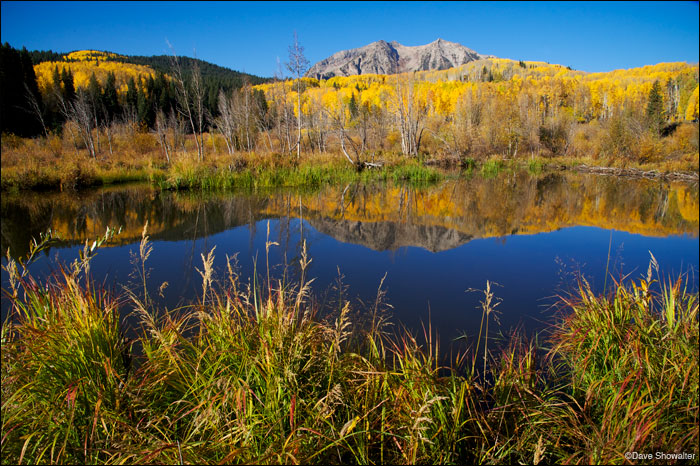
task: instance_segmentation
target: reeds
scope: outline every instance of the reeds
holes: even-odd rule
[[[576,458],[583,462],[592,461],[607,462],[617,460],[623,452],[643,451],[682,452],[698,454],[698,379],[698,307],[697,294],[689,293],[681,276],[675,280],[652,279],[655,262],[653,258],[646,276],[630,286],[617,283],[611,298],[595,296],[586,282],[581,283],[576,300],[566,300],[571,310],[553,334],[553,351],[567,365],[571,379],[571,393],[578,406],[580,416],[589,417],[597,422],[591,430],[583,431],[580,427],[574,430],[585,447]],[[654,283],[660,286],[660,291],[652,293]]]
[[[3,323],[2,336],[2,420],[3,432],[2,451],[3,461],[38,463],[94,463],[105,459],[102,452],[124,433],[126,408],[124,387],[130,368],[129,349],[121,331],[119,316],[119,302],[103,289],[96,288],[87,278],[81,283],[81,273],[98,245],[97,240],[91,247],[87,244],[84,260],[76,262],[70,270],[63,269],[44,283],[39,283],[30,276],[22,273],[24,263],[17,267],[9,257],[8,271],[19,288],[13,290],[13,318]],[[35,255],[45,243],[34,243],[31,254]]]
[[[194,155],[186,151],[177,152],[167,164],[156,150],[142,150],[138,144],[129,144],[127,135],[121,135],[117,151],[94,158],[83,151],[50,151],[48,142],[40,140],[26,140],[18,138],[3,139],[3,153],[1,187],[2,191],[30,190],[57,190],[78,189],[94,186],[143,181],[149,181],[162,189],[175,190],[225,190],[235,188],[251,189],[290,186],[318,187],[324,184],[357,181],[394,179],[422,183],[434,182],[442,178],[443,174],[413,161],[386,154],[383,168],[358,171],[339,154],[305,154],[300,161],[293,156],[271,152],[240,152],[234,155],[214,153],[208,154],[204,161],[198,161]],[[151,135],[135,133],[134,140]]]
[[[297,265],[299,283],[271,277],[254,275],[247,283],[235,274],[235,263],[228,257],[226,272],[218,281],[212,251],[201,257],[202,295],[184,309],[155,309],[152,302],[131,292],[121,298],[93,285],[86,264],[102,242],[86,245],[86,258],[40,284],[10,260],[6,268],[16,284],[8,292],[12,318],[2,326],[2,457],[4,462],[55,463],[391,463],[624,463],[626,451],[698,452],[698,295],[689,293],[681,281],[662,281],[661,292],[655,293],[650,275],[631,285],[618,283],[611,298],[595,296],[584,281],[576,296],[564,298],[569,309],[546,342],[515,335],[500,352],[488,347],[489,332],[486,328],[473,349],[484,349],[484,372],[476,371],[476,354],[460,353],[451,367],[442,367],[430,326],[421,345],[410,332],[390,330],[381,286],[366,319],[369,325],[361,326],[343,295],[330,315],[314,306],[306,273],[310,260],[304,251]],[[136,341],[128,340],[121,315],[130,309],[139,322]],[[497,299],[488,282],[483,305],[485,323],[492,319]],[[144,229],[138,266],[142,275],[151,249]],[[269,239],[266,245],[266,255],[276,244]]]

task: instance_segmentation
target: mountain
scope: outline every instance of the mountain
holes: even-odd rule
[[[482,55],[460,44],[439,39],[426,45],[416,46],[405,46],[395,41],[389,42],[381,40],[359,48],[341,51],[313,65],[305,76],[321,79],[326,79],[336,76],[346,76],[364,74],[392,74],[413,71],[438,70],[446,69],[462,65],[469,62],[485,58],[493,58],[492,56]]]

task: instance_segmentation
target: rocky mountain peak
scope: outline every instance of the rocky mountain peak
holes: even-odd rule
[[[462,65],[471,61],[490,57],[478,53],[460,44],[439,38],[429,44],[417,46],[404,46],[396,41],[388,42],[380,40],[359,48],[341,51],[313,65],[305,75],[319,79],[326,79],[336,76],[346,76],[362,74],[391,74],[414,71],[441,70]]]

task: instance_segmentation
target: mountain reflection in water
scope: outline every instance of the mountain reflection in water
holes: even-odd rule
[[[122,227],[122,232],[95,258],[92,269],[96,281],[118,286],[131,282],[131,255],[136,254],[145,222],[154,248],[149,264],[152,270],[149,285],[156,295],[161,283],[168,281],[162,304],[171,309],[201,295],[201,282],[194,268],[201,267],[200,257],[216,246],[216,268],[226,270],[225,257],[238,254],[242,277],[247,280],[256,270],[252,264],[260,254],[257,271],[264,270],[267,235],[265,221],[270,219],[270,240],[279,243],[270,253],[269,264],[298,264],[302,244],[306,241],[312,262],[308,273],[322,302],[341,273],[350,296],[371,304],[384,274],[388,300],[398,321],[418,333],[428,318],[441,335],[453,338],[463,331],[479,330],[479,293],[464,293],[468,289],[483,289],[487,279],[500,285],[494,292],[503,301],[500,307],[503,330],[522,323],[528,331],[543,328],[552,318],[541,313],[582,274],[601,292],[608,270],[617,278],[634,272],[633,279],[645,272],[651,250],[666,273],[681,273],[698,268],[698,186],[567,173],[546,173],[534,176],[524,172],[503,174],[495,178],[451,179],[435,185],[422,187],[386,183],[327,186],[316,190],[280,189],[267,192],[201,193],[162,192],[149,186],[114,187],[78,193],[2,195],[2,249],[16,258],[27,254],[30,239],[51,228],[63,239],[52,248],[47,261],[38,261],[35,270],[45,273],[55,270],[54,251],[62,263],[71,263],[83,243],[104,234],[106,227]],[[692,290],[697,290],[697,275],[689,277]],[[9,303],[3,297],[3,317]],[[3,287],[8,277],[3,270]]]
[[[304,219],[319,231],[341,241],[362,245],[378,251],[414,246],[435,252],[452,249],[472,239],[547,232],[570,226],[591,226],[651,236],[686,235],[698,237],[698,187],[681,184],[665,184],[648,180],[632,180],[590,175],[553,173],[536,176],[521,172],[491,179],[451,180],[429,187],[354,184],[324,188],[312,193],[295,190],[278,190],[267,193],[203,194],[161,192],[146,186],[107,189],[82,193],[4,195],[2,199],[2,249],[16,258],[27,253],[29,241],[50,227],[60,235],[64,245],[76,245],[103,234],[107,226],[122,226],[122,231],[113,244],[127,244],[139,241],[144,223],[149,222],[149,234],[153,240],[191,240],[268,218],[294,217]]]

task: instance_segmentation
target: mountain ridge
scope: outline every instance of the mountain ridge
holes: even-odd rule
[[[329,57],[314,64],[305,75],[318,79],[326,79],[337,76],[345,76],[367,74],[393,74],[414,71],[441,70],[456,67],[477,60],[487,58],[496,58],[490,55],[483,55],[461,44],[439,38],[428,44],[416,46],[405,46],[396,41],[387,42],[383,39],[358,48],[339,51]]]

